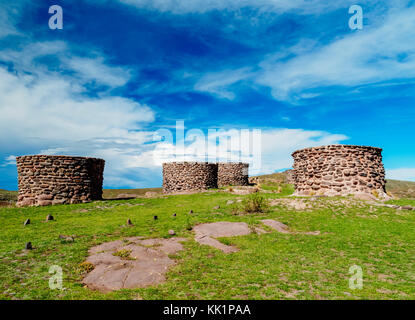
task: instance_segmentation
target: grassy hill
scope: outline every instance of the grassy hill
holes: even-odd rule
[[[123,200],[99,201],[86,204],[22,208],[0,207],[0,299],[265,299],[415,299],[415,235],[413,231],[415,212],[382,206],[350,198],[328,198],[306,199],[287,197],[292,188],[284,179],[284,173],[261,177],[262,191],[258,194],[269,202],[270,208],[264,213],[245,213],[244,201],[248,203],[251,196],[232,193],[228,190],[219,190],[187,195],[174,195]],[[165,282],[156,286],[103,293],[91,290],[81,285],[85,272],[79,265],[86,260],[90,247],[109,241],[122,240],[132,236],[142,236],[146,238],[168,238],[170,229],[175,231],[177,237],[185,237],[184,250],[171,257],[177,262],[167,273]],[[285,234],[265,228],[268,234],[253,233],[248,235],[219,239],[223,244],[237,246],[238,252],[226,254],[216,249],[196,242],[192,228],[197,224],[223,221],[247,223],[251,228],[264,227],[261,223],[262,219],[274,219],[287,225],[293,233]],[[57,265],[63,269],[63,291],[49,289],[49,267]],[[355,264],[363,269],[363,288],[354,290],[349,287],[350,269]],[[116,197],[118,193],[137,193],[137,189],[107,192],[108,197]],[[415,206],[415,200],[404,199],[392,202]],[[34,250],[24,250],[25,243],[31,241]],[[71,236],[75,239],[69,242],[61,239],[60,235]],[[321,231],[319,236],[306,235],[307,231]],[[54,215],[55,221],[44,222],[48,214]],[[126,227],[126,219],[131,219],[133,226]],[[392,183],[393,188],[403,188],[401,184]],[[25,219],[31,219],[31,224],[23,226]]]

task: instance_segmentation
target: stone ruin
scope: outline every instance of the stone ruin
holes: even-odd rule
[[[248,185],[248,168],[249,164],[243,163],[219,163],[197,162],[172,162],[163,164],[163,192],[167,193],[187,191],[200,191],[227,185],[236,185],[234,186]]]
[[[343,196],[351,194],[370,194],[378,197],[387,198],[385,187],[386,183],[385,176],[385,171],[382,162],[382,149],[373,147],[346,145],[330,145],[326,146],[308,148],[296,151],[292,154],[294,161],[294,177],[295,195],[321,195],[334,196],[338,195]]]
[[[32,156],[22,156],[16,158],[18,175],[18,185],[19,189],[17,206],[42,206],[58,204],[68,204],[83,203],[102,199],[103,175],[105,161],[101,159],[81,157],[61,156],[34,155]]]
[[[244,163],[238,162],[240,163],[218,163],[218,174],[217,181],[218,187],[229,186],[245,186],[249,185],[248,177],[248,173],[249,163]]]
[[[172,162],[170,163],[163,163],[163,192],[166,193],[186,191],[194,191],[205,190],[211,188],[218,188],[217,179],[218,165],[214,163],[202,162]]]

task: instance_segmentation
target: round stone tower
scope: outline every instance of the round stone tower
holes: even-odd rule
[[[17,206],[29,206],[38,205],[42,206],[56,204],[71,204],[103,199],[102,198],[103,174],[105,161],[101,159],[80,157],[64,156],[34,155],[30,156],[16,157],[18,176],[18,182],[19,192]]]
[[[230,163],[232,162],[227,163],[218,163],[218,187],[229,186],[245,186],[249,185],[248,176],[249,163]]]
[[[217,179],[218,165],[214,163],[202,162],[172,162],[170,163],[163,163],[163,192],[166,193],[186,191],[195,191],[206,190],[210,188],[217,188]]]
[[[385,178],[385,171],[382,162],[382,149],[373,147],[346,145],[331,145],[327,146],[308,148],[296,151],[292,154],[294,161],[294,175],[295,195],[329,195],[327,196],[356,194],[363,193],[375,195],[381,197],[387,197],[385,187],[386,183]]]

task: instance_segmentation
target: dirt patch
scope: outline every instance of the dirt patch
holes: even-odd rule
[[[89,250],[90,256],[85,261],[94,265],[94,270],[87,274],[83,281],[90,289],[98,290],[102,292],[106,292],[123,289],[128,289],[139,288],[158,284],[165,281],[165,274],[170,266],[176,263],[167,255],[174,254],[183,249],[181,242],[187,240],[183,238],[159,239],[149,239],[143,240],[142,237],[126,238],[126,241],[119,240],[105,243],[94,247]],[[117,252],[129,252],[128,260],[124,257],[117,255]]]
[[[261,220],[262,223],[267,226],[281,233],[286,234],[296,234],[315,235],[320,235],[320,231],[300,232],[294,232],[290,231],[288,226],[278,221],[270,219],[264,219],[266,220]]]
[[[240,222],[217,222],[215,223],[201,224],[194,227],[195,235],[195,240],[201,244],[208,245],[216,248],[226,253],[230,253],[238,251],[238,248],[231,246],[226,245],[216,240],[216,238],[237,236],[246,235],[250,234],[252,231],[246,223]]]

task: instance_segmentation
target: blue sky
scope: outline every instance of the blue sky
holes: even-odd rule
[[[205,133],[210,129],[262,129],[261,173],[275,172],[292,166],[291,152],[299,148],[334,143],[369,145],[383,148],[384,162],[388,177],[415,181],[415,146],[413,133],[415,92],[415,2],[403,0],[376,1],[264,0],[131,0],[12,1],[0,0],[0,188],[17,189],[17,177],[14,156],[28,154],[66,154],[106,158],[105,188],[152,187],[161,185],[161,160],[155,152],[154,131],[161,129],[173,129],[177,121],[184,121],[185,130],[198,129]],[[350,30],[348,8],[355,3],[363,7],[364,25],[362,30]],[[49,6],[55,4],[63,7],[63,30],[49,30]],[[190,148],[198,144],[194,141],[189,141]]]

